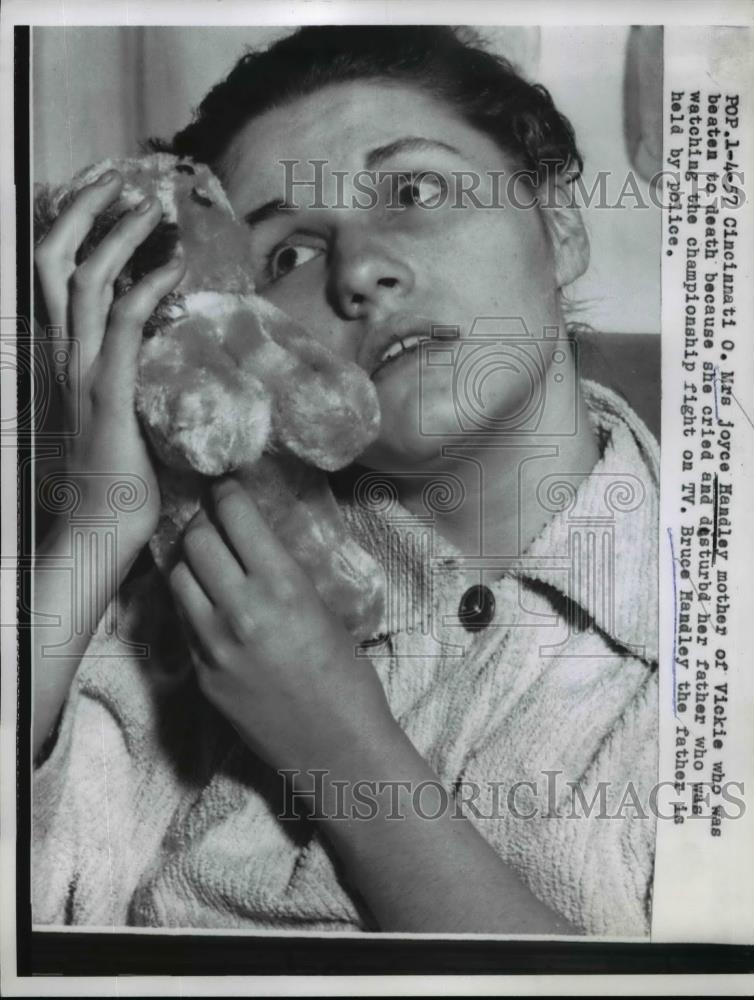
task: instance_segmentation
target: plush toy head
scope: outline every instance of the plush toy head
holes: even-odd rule
[[[245,481],[274,527],[309,570],[324,600],[342,615],[357,638],[369,638],[382,624],[383,603],[381,574],[373,560],[346,535],[333,498],[322,488],[325,477],[312,469],[334,471],[352,462],[378,434],[379,410],[373,385],[361,368],[337,358],[276,307],[254,293],[248,235],[234,214],[218,180],[206,166],[163,153],[130,160],[106,161],[82,171],[66,187],[38,191],[35,207],[36,240],[41,239],[75,192],[115,167],[125,179],[120,197],[98,219],[78,255],[83,261],[120,216],[150,194],[160,198],[164,217],[115,282],[117,298],[153,268],[169,260],[179,240],[186,256],[186,273],[175,290],[162,301],[145,328],[139,366],[136,409],[156,455],[164,512],[152,549],[158,564],[166,569],[173,562],[179,533],[202,501],[208,478],[232,472]]]

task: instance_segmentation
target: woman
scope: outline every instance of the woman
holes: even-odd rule
[[[233,479],[216,485],[214,512],[196,515],[170,583],[175,603],[211,661],[191,685],[171,685],[154,667],[167,650],[164,625],[154,630],[149,668],[107,636],[78,635],[62,667],[35,671],[35,751],[41,748],[67,698],[55,746],[35,774],[35,921],[188,926],[500,933],[647,933],[653,826],[636,802],[655,778],[656,662],[653,524],[656,517],[656,446],[638,418],[613,393],[581,382],[563,319],[562,292],[588,265],[588,241],[568,188],[581,163],[570,128],[545,93],[448,28],[395,28],[309,28],[241,61],[168,148],[213,165],[251,236],[259,292],[305,325],[317,340],[368,370],[379,392],[383,426],[340,502],[351,529],[384,565],[390,590],[389,633],[362,654]],[[70,468],[96,484],[126,468],[148,482],[149,503],[120,523],[117,572],[93,572],[87,596],[102,613],[155,527],[160,502],[153,471],[133,413],[133,388],[141,328],[157,303],[181,278],[180,259],[153,273],[113,305],[112,279],[159,219],[155,203],[140,205],[79,268],[74,254],[93,219],[118,193],[116,175],[83,191],[37,251],[38,270],[50,316],[81,339],[82,435],[72,444]],[[147,637],[144,591],[129,597],[121,619],[137,639]],[[63,601],[51,574],[38,570],[37,606],[58,613]],[[103,509],[103,488],[88,490],[79,512]],[[48,537],[46,554],[64,552],[63,526]],[[624,808],[627,785],[635,786],[633,808]],[[462,368],[471,351],[482,367]]]

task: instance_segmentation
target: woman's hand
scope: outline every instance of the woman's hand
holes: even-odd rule
[[[50,324],[61,328],[65,342],[78,341],[79,365],[66,371],[63,392],[63,419],[67,428],[80,427],[80,432],[67,438],[66,470],[82,495],[76,516],[108,513],[107,493],[120,474],[140,477],[146,500],[136,511],[119,514],[118,555],[120,578],[156,528],[160,502],[158,486],[134,410],[137,359],[144,325],[162,297],[171,291],[183,275],[184,263],[180,256],[148,275],[114,303],[114,282],[132,254],[161,220],[160,202],[152,197],[122,217],[84,262],[77,267],[75,257],[97,217],[116,197],[123,183],[120,175],[112,170],[95,183],[83,188],[58,218],[35,252],[35,262]]]
[[[308,578],[266,524],[255,504],[234,480],[226,480],[215,486],[215,525],[203,511],[192,520],[184,536],[185,561],[177,564],[170,577],[174,596],[201,646],[204,662],[197,661],[198,682],[206,696],[233,723],[243,740],[273,767],[294,773],[290,789],[313,813],[338,856],[346,882],[351,883],[371,911],[376,927],[388,931],[491,933],[570,933],[568,923],[535,898],[465,817],[453,808],[430,820],[413,808],[415,790],[439,780],[391,715],[379,678],[368,659],[354,657],[354,642],[341,623],[326,609]],[[375,808],[368,821],[353,811],[357,791],[366,781],[375,793]],[[393,793],[399,786],[404,794],[396,817]]]
[[[357,744],[380,739],[395,725],[379,680],[369,659],[354,656],[355,642],[342,623],[325,606],[309,578],[266,523],[255,503],[234,479],[225,479],[214,486],[214,521],[200,511],[188,525],[183,540],[184,561],[178,563],[169,577],[173,593],[201,648],[203,662],[197,662],[198,681],[207,698],[232,722],[244,740],[271,765],[278,768],[336,768]]]
[[[34,610],[46,624],[34,629],[34,717],[33,744],[35,759],[53,728],[75,672],[103,614],[138,553],[151,536],[157,524],[160,501],[158,486],[134,408],[137,361],[144,325],[162,297],[175,288],[185,269],[181,259],[152,272],[114,303],[114,282],[128,260],[161,219],[158,199],[151,199],[121,218],[79,267],[75,259],[97,216],[115,199],[123,182],[119,174],[110,171],[96,183],[83,188],[57,219],[35,251],[36,268],[49,323],[62,330],[63,342],[55,341],[55,347],[78,343],[78,365],[62,370],[62,431],[77,431],[66,435],[66,473],[77,496],[77,532],[92,535],[72,550],[68,522],[62,517],[50,527],[40,547],[34,573]],[[145,501],[130,511],[120,510],[114,568],[100,554],[105,543],[99,537],[103,515],[113,515],[107,495],[124,476],[137,477],[137,489]],[[56,568],[56,560],[73,560],[73,580]],[[50,648],[55,651],[52,663],[45,661]],[[72,357],[73,351],[57,352]]]

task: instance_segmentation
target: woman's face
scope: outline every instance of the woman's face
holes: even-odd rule
[[[442,446],[469,425],[469,406],[497,419],[519,413],[534,390],[531,365],[520,365],[521,348],[512,346],[501,355],[500,338],[479,340],[480,318],[488,334],[496,318],[521,318],[533,342],[560,322],[553,244],[538,209],[514,207],[505,192],[512,165],[491,139],[464,122],[434,98],[409,86],[360,81],[329,86],[254,119],[236,136],[222,167],[229,198],[239,217],[249,219],[258,292],[305,326],[318,341],[368,370],[377,388],[382,414],[380,437],[358,461],[374,469],[419,470],[440,456]],[[463,351],[484,351],[459,379],[460,354],[456,335],[464,342]],[[467,189],[477,175],[476,201],[460,192],[459,172],[465,172]],[[256,210],[293,197],[296,210]],[[520,204],[531,200],[521,185],[516,190]],[[368,168],[383,171],[383,179],[363,173]],[[425,170],[427,177],[416,185],[411,177]],[[446,179],[447,190],[437,183],[437,175]],[[290,180],[309,182],[290,188]]]

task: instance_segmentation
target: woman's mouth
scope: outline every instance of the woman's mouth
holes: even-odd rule
[[[384,368],[409,355],[415,354],[421,343],[431,341],[432,337],[425,334],[408,334],[396,338],[389,343],[379,356],[375,367],[372,373],[372,378]]]
[[[441,324],[428,318],[398,314],[390,317],[389,323],[382,328],[375,328],[368,339],[370,360],[369,370],[372,378],[384,368],[416,353],[424,342],[455,340],[459,335],[457,327],[446,324]]]

